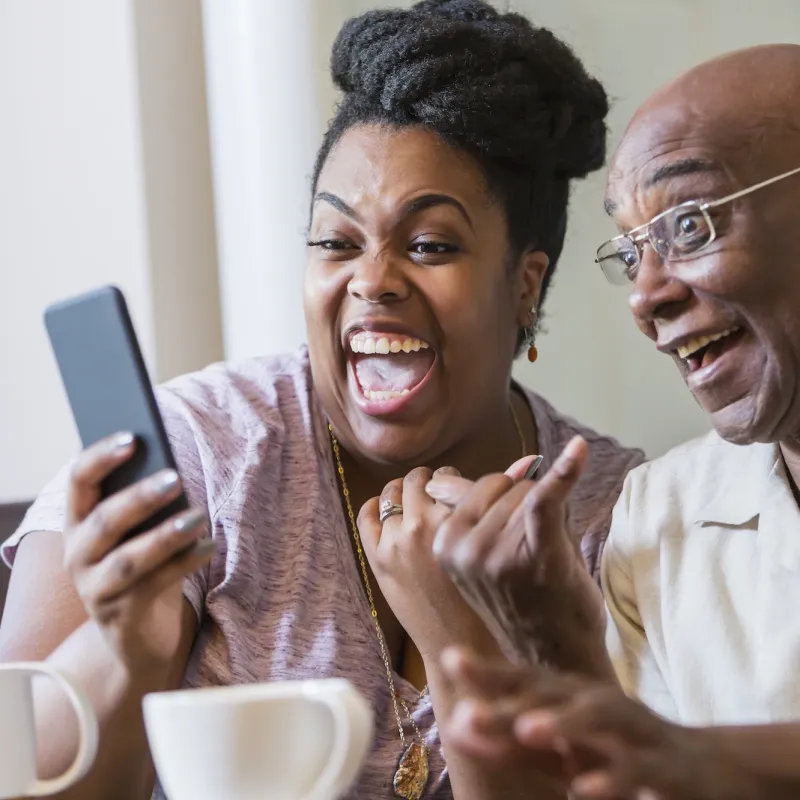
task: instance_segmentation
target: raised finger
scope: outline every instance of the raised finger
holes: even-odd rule
[[[516,481],[523,480],[528,469],[536,461],[540,458],[538,455],[530,455],[522,458],[513,463],[505,472],[504,474]]]
[[[588,447],[585,441],[579,436],[575,436],[569,442],[548,471],[538,480],[535,491],[529,497],[529,504],[537,509],[543,509],[547,507],[561,507],[565,505],[570,493],[580,478],[586,466],[588,455]]]
[[[92,571],[92,581],[93,587],[90,592],[97,603],[107,602],[122,594],[163,566],[178,554],[183,554],[207,533],[207,514],[204,509],[195,508],[174,517],[148,532],[133,538],[108,554]]]
[[[161,508],[179,496],[181,489],[179,475],[173,470],[164,470],[111,496],[96,506],[82,523],[69,531],[65,538],[65,559],[72,568],[80,568],[98,562],[123,539],[126,533],[145,521]]]
[[[134,451],[135,437],[129,433],[119,433],[101,440],[80,453],[72,466],[67,494],[66,513],[66,522],[69,527],[85,519],[101,498],[101,482],[132,456]]]
[[[475,482],[462,477],[455,468],[444,467],[435,471],[431,480],[426,487],[426,492],[437,501],[454,507],[463,502],[475,486]],[[530,455],[517,460],[503,473],[514,481],[518,481],[523,478],[527,470],[539,456]]]

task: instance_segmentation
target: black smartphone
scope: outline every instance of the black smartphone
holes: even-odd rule
[[[124,296],[117,287],[106,286],[48,307],[45,312],[45,324],[81,440],[84,448],[116,432],[131,432],[136,438],[135,452],[131,459],[116,470],[103,482],[101,489],[104,498],[163,469],[177,469]],[[177,513],[189,509],[183,494],[129,533],[134,535],[148,530]]]

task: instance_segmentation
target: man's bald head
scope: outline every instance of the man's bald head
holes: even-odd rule
[[[612,160],[609,178],[610,187],[624,173],[636,168],[679,143],[696,144],[716,153],[735,172],[735,162],[742,160],[757,169],[754,159],[763,155],[772,160],[787,148],[796,152],[795,158],[800,164],[800,44],[775,44],[739,50],[708,61],[684,73],[660,89],[643,104],[632,119]],[[616,205],[611,196],[609,206]]]
[[[656,92],[637,112],[612,160],[608,182],[606,207],[622,233],[637,230],[635,237],[617,243],[627,255],[619,260],[623,273],[634,278],[629,303],[638,327],[674,359],[692,392],[722,437],[738,442],[800,440],[800,173],[792,173],[800,167],[800,45],[761,46],[724,55],[690,70]],[[779,180],[750,193],[744,191],[781,176]]]

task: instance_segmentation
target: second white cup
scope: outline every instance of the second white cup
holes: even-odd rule
[[[224,797],[239,800],[336,800],[354,783],[372,743],[373,715],[370,706],[348,681],[327,680],[267,683],[149,694],[144,699],[143,707],[148,740],[158,776],[169,800],[219,800]]]

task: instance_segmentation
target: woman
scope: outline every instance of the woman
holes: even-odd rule
[[[446,773],[433,712],[452,702],[431,657],[455,641],[492,653],[493,639],[423,548],[417,553],[398,542],[394,559],[376,544],[369,514],[364,520],[370,564],[363,557],[354,518],[360,507],[409,470],[406,514],[389,517],[394,530],[441,512],[422,492],[429,472],[447,465],[474,480],[531,453],[543,453],[546,467],[576,431],[592,440],[591,464],[569,507],[592,570],[625,474],[642,456],[580,427],[510,381],[512,359],[532,333],[563,244],[570,181],[600,167],[604,159],[606,95],[564,44],[516,14],[501,15],[482,1],[426,1],[410,10],[371,12],[346,24],[333,47],[332,73],[344,96],[325,137],[314,172],[305,294],[309,347],[294,355],[215,366],[162,387],[158,397],[193,511],[173,523],[114,548],[130,528],[181,490],[175,475],[166,475],[98,504],[98,481],[133,452],[130,436],[99,444],[79,456],[64,494],[63,479],[44,493],[3,553],[14,566],[0,648],[3,659],[48,658],[84,678],[100,711],[104,733],[95,770],[75,792],[76,797],[146,798],[154,782],[139,711],[143,692],[173,687],[335,676],[351,678],[373,703],[378,718],[376,743],[353,797],[390,797],[403,775],[426,785],[426,797],[487,798],[497,796],[490,775],[455,760]],[[69,759],[74,738],[54,699],[46,701],[50,719],[43,745],[48,771]],[[217,552],[209,552],[206,519]]]

